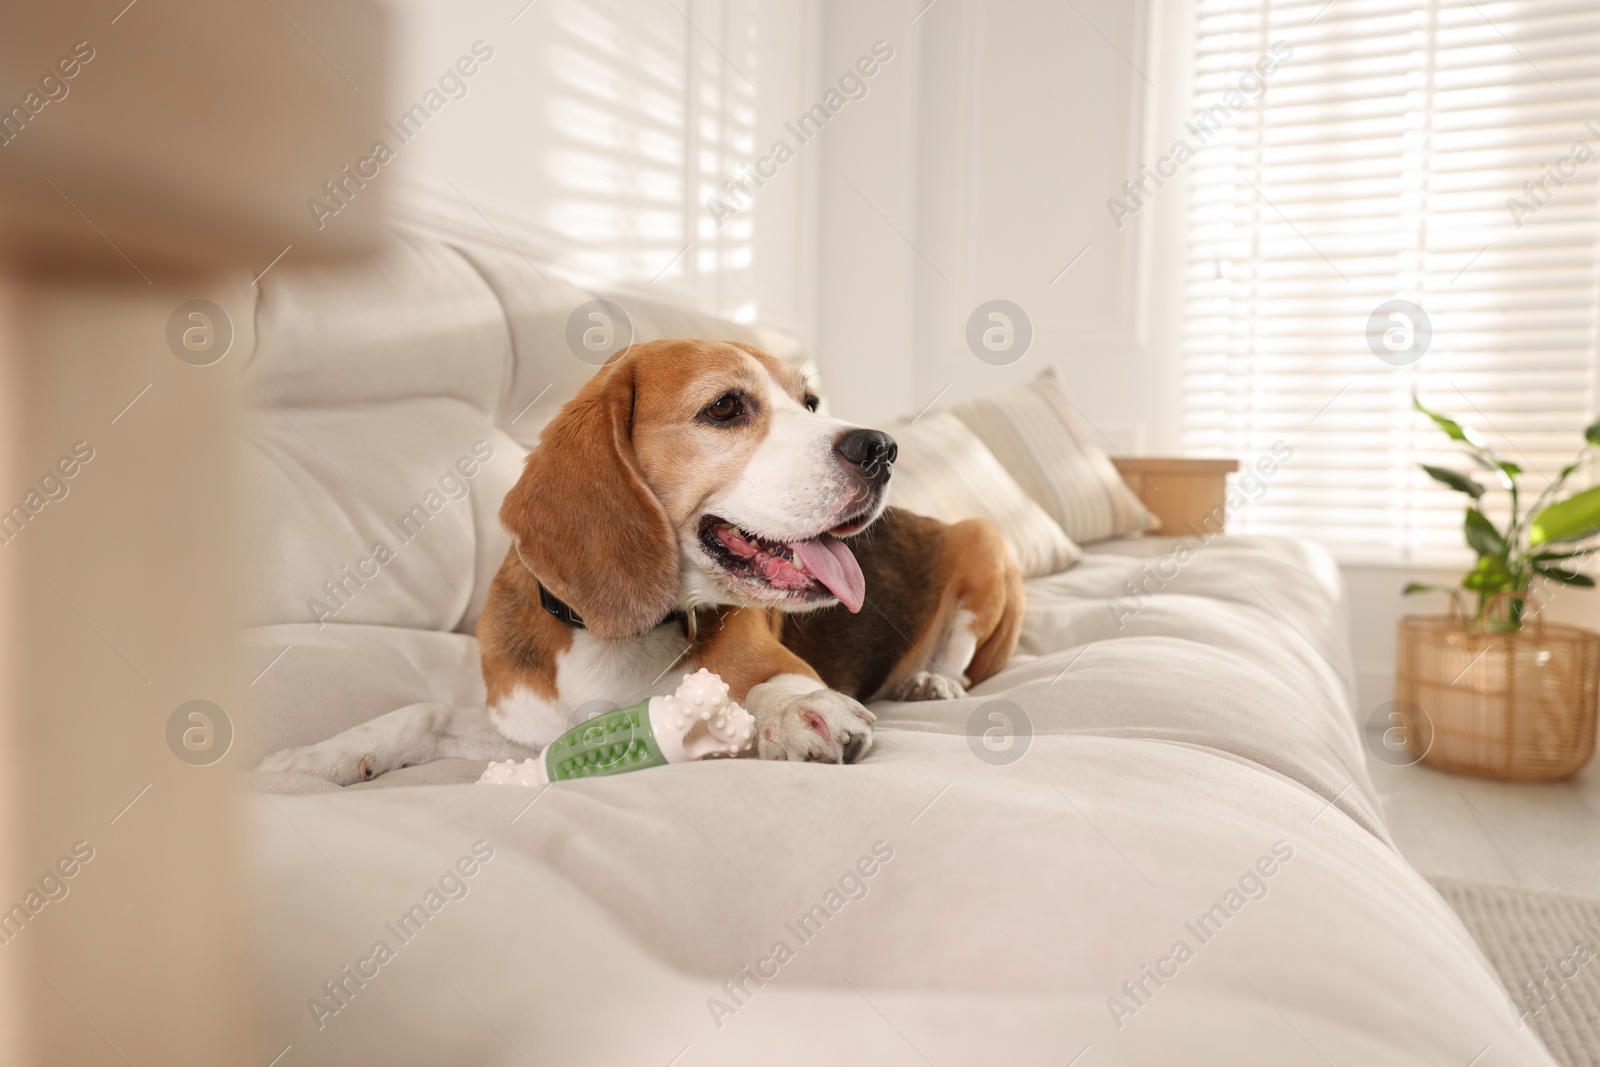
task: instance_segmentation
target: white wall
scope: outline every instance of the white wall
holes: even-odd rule
[[[800,153],[719,228],[704,202],[744,164],[764,153],[789,119],[813,99],[819,21],[817,4],[721,0],[540,0],[525,7],[520,0],[390,0],[396,60],[389,76],[387,113],[396,117],[425,96],[477,40],[494,52],[466,82],[466,96],[448,101],[404,145],[386,131],[397,155],[375,184],[400,220],[439,233],[512,246],[545,268],[596,288],[650,289],[747,322],[757,320],[810,338],[814,334],[816,209],[812,200],[819,153]]]
[[[909,22],[903,3],[824,2],[820,84],[833,85],[880,41],[893,58],[879,64],[866,96],[844,108],[815,141],[822,162],[816,190],[821,222],[818,293],[817,357],[833,413],[860,421],[882,421],[887,413],[905,412],[915,402],[917,377],[916,302],[922,265],[912,245],[894,233],[914,234],[920,173],[921,32]]]
[[[829,130],[819,196],[823,211],[820,319],[822,365],[837,408],[849,415],[913,414],[938,396],[943,403],[1022,381],[1055,363],[1108,445],[1131,451],[1176,446],[1177,376],[1172,350],[1152,344],[1152,309],[1142,297],[1138,248],[1152,214],[1118,230],[1105,205],[1143,160],[1153,98],[1144,30],[1150,4],[1095,0],[1068,5],[1026,0],[981,3],[977,0],[828,0],[824,12],[825,72],[831,72],[880,37],[893,43],[897,57],[867,100],[846,110]],[[980,303],[998,298],[1019,304],[1033,324],[1034,342],[1024,357],[1007,367],[983,362],[966,345],[967,320]]]

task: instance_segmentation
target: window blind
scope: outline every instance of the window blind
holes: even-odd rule
[[[782,83],[758,100],[757,81],[778,78],[763,65],[762,41],[791,27],[793,16],[750,0],[549,0],[529,5],[517,0],[515,26],[498,38],[497,83],[476,88],[449,123],[435,123],[400,156],[406,179],[394,211],[403,222],[425,231],[533,254],[546,272],[590,288],[648,290],[743,320],[755,317],[757,289],[752,266],[757,203],[716,225],[704,202],[754,159],[760,107],[784,114]],[[457,15],[452,6],[401,0],[408,10],[407,70],[436,68],[441,40],[453,45]]]
[[[1411,408],[1411,395],[1479,429],[1505,457],[1525,468],[1525,500],[1571,459],[1596,408],[1597,235],[1600,231],[1600,7],[1591,0],[1312,0],[1198,0],[1185,307],[1185,448],[1254,462],[1282,441],[1294,452],[1229,520],[1232,529],[1318,538],[1348,562],[1443,564],[1460,559],[1463,496],[1430,482],[1418,462],[1468,469],[1439,432]],[[1267,77],[1241,80],[1275,45],[1290,52]],[[1374,311],[1394,300],[1410,301],[1423,315],[1382,316],[1369,344]],[[1428,327],[1432,338],[1418,359],[1412,331]],[[1491,515],[1504,518],[1505,494],[1490,494]],[[1226,105],[1229,92],[1244,93],[1241,110]]]

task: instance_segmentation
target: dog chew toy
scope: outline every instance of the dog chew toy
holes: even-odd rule
[[[531,785],[617,774],[672,763],[680,763],[718,756],[733,756],[751,747],[756,727],[752,716],[729,697],[729,687],[719,676],[704,668],[685,676],[676,692],[600,714],[556,738],[535,758],[489,763],[478,783]]]

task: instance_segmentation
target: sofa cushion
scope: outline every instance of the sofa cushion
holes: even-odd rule
[[[1000,529],[1025,579],[1054,573],[1070,568],[1083,554],[1055,522],[1016,483],[977,437],[952,413],[935,413],[889,427],[899,447],[889,491],[891,505],[950,523],[972,518],[989,519]]]
[[[285,408],[343,408],[352,411],[378,400],[453,398],[484,413],[494,411],[503,396],[510,371],[511,352],[505,316],[495,293],[463,255],[438,242],[396,234],[381,254],[355,265],[293,269],[283,264],[261,279],[257,318],[257,344],[251,364],[255,400]]]
[[[351,623],[469,631],[508,542],[497,521],[499,503],[519,472],[521,450],[494,426],[511,368],[511,343],[499,300],[470,263],[443,244],[397,236],[382,255],[348,270],[275,271],[263,279],[244,415],[248,557],[252,559],[247,620],[256,625],[308,621],[325,625]]]
[[[594,300],[604,299],[622,307],[633,341],[645,341],[670,337],[699,337],[750,343],[813,374],[797,339],[778,331],[741,324],[711,314],[630,293],[586,291],[563,281],[525,257],[509,250],[471,246],[458,250],[475,268],[498,299],[507,323],[513,357],[507,392],[500,409],[499,426],[526,448],[532,449],[541,429],[597,368],[572,350],[568,341],[569,319]]]
[[[1095,441],[1091,427],[1064,393],[1059,377],[1051,367],[1030,383],[984,395],[951,408],[971,428],[1021,486],[1078,544],[1085,544],[1153,529],[1159,525],[1117,472],[1104,450]]]

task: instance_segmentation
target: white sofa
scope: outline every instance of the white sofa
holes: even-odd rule
[[[1236,537],[1205,545],[1142,608],[1126,594],[1172,545],[1155,538],[1097,544],[1073,571],[1030,582],[1025,634],[1015,663],[959,702],[880,704],[875,749],[855,767],[737,761],[677,766],[535,791],[472,784],[482,765],[447,760],[346,789],[296,775],[252,775],[247,795],[266,1016],[260,1063],[292,1044],[286,1063],[517,1064],[1439,1064],[1454,1067],[1550,1063],[1453,913],[1389,842],[1351,712],[1351,674],[1339,572],[1319,548],[1280,540]],[[564,344],[567,315],[590,294],[548,282],[519,257],[401,238],[384,261],[354,275],[274,273],[262,282],[252,361],[246,491],[254,509],[250,649],[260,706],[236,753],[241,766],[413,702],[474,705],[483,699],[472,624],[507,543],[494,515],[538,429],[591,371]],[[783,338],[645,301],[625,300],[639,337],[695,335],[746,338],[799,358]],[[982,742],[1007,700],[1032,724],[997,754]],[[421,505],[428,520],[404,543],[388,525]],[[387,564],[364,563],[378,539],[394,552]]]

